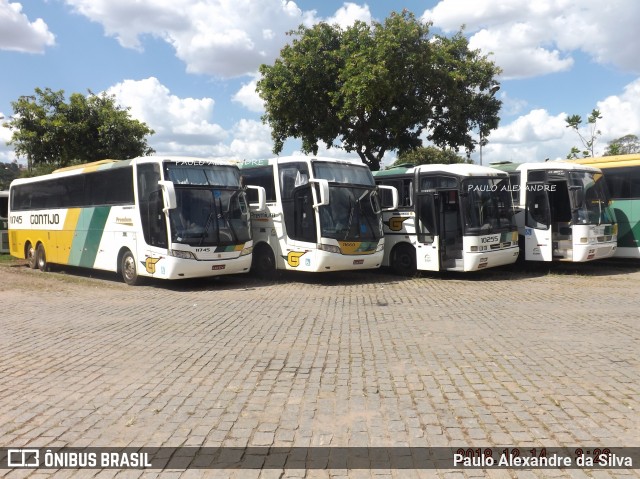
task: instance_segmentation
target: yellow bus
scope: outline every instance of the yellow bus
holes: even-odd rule
[[[8,203],[9,191],[0,191],[0,254],[5,253],[9,253],[8,232]]]
[[[251,235],[249,208],[237,166],[226,162],[194,158],[172,157],[142,157],[121,161],[108,160],[62,169],[45,176],[13,180],[10,187],[9,216],[9,239],[11,255],[26,259],[30,267],[46,270],[49,264],[69,265],[118,272],[127,284],[134,285],[143,277],[167,279],[190,278],[248,272],[251,265],[253,243]],[[257,208],[264,204],[264,189],[257,187],[261,200]]]

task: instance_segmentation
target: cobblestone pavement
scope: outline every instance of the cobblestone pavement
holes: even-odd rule
[[[640,446],[640,340],[639,318],[640,264],[557,265],[520,272],[508,268],[469,275],[426,275],[405,279],[378,272],[343,273],[330,276],[288,276],[272,284],[240,276],[207,280],[128,287],[108,273],[92,277],[81,271],[43,273],[14,265],[0,265],[0,292],[2,299],[0,347],[0,446],[24,447],[85,446],[532,446]],[[638,477],[639,470],[317,470],[289,469],[283,470],[224,470],[150,471],[126,470],[0,471],[8,477],[248,477],[400,477]]]

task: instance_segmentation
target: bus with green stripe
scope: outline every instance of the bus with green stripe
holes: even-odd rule
[[[511,196],[508,190],[509,180],[508,174],[483,166],[467,164],[430,164],[417,166],[403,165],[375,172],[374,177],[378,186],[393,186],[399,193],[399,207],[384,212],[385,251],[383,264],[399,275],[410,275],[417,271],[445,271],[470,272],[515,263],[518,257],[518,236]],[[382,207],[390,206],[390,198],[383,194]]]
[[[614,257],[640,259],[640,153],[621,155],[578,159],[571,162],[598,168],[602,171],[611,200],[610,205],[613,210],[618,224],[617,247]]]
[[[240,167],[241,173],[248,183],[264,187],[266,192],[266,209],[264,213],[251,213],[255,244],[252,269],[256,275],[265,278],[275,277],[279,270],[314,272],[324,272],[378,268],[382,261],[384,245],[379,190],[368,167],[360,160],[345,160],[323,157],[297,155],[260,160],[245,160]],[[250,197],[250,201],[255,201],[258,197]]]
[[[148,156],[122,161],[106,160],[60,169],[49,175],[14,180],[11,184],[9,198],[9,239],[11,256],[26,259],[29,267],[47,270],[50,264],[66,265],[118,272],[127,284],[134,285],[146,277],[172,280],[248,272],[251,264],[253,243],[251,235],[249,206],[237,166],[227,162],[197,158]],[[261,199],[255,208],[264,207],[264,189],[256,188]]]

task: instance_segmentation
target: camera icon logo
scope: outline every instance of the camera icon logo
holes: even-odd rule
[[[19,448],[21,449],[8,449],[7,454],[8,452],[7,463],[8,467],[24,468],[33,467],[39,467],[39,450],[37,449]]]

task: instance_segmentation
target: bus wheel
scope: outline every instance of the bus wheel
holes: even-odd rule
[[[413,246],[406,244],[401,244],[394,248],[391,258],[391,267],[393,272],[398,275],[409,276],[416,273],[416,254],[415,249]]]
[[[254,250],[252,257],[252,262],[251,269],[259,278],[267,280],[272,280],[276,278],[276,271],[275,258],[271,248],[263,244]]]
[[[132,253],[127,250],[123,255],[121,261],[121,272],[124,282],[129,285],[133,286],[138,284],[139,280],[135,260]]]
[[[26,258],[28,266],[32,269],[36,269],[38,265],[37,263],[36,256],[36,252],[32,245],[29,243],[26,247]]]
[[[46,259],[46,255],[44,246],[41,242],[36,248],[35,261],[37,265],[38,269],[44,272],[49,270],[48,264]]]

